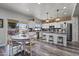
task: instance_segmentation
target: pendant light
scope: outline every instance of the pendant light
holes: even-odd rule
[[[58,17],[59,9],[55,10],[57,11],[57,16],[56,21],[59,21],[61,19]]]
[[[48,23],[49,21],[48,16],[48,12],[46,12],[47,18],[46,22]]]

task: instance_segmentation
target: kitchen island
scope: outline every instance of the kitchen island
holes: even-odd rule
[[[10,37],[11,40],[10,40],[11,42],[10,41],[6,49],[8,50],[6,52],[8,52],[7,55],[14,56],[14,55],[17,55],[18,53],[20,53],[20,52],[22,53],[23,52],[23,55],[26,55],[26,52],[31,55],[31,47],[33,43],[36,43],[34,41],[36,37],[36,32],[29,32],[25,34],[18,34],[18,35],[14,35]],[[24,51],[24,52],[23,52]]]
[[[52,43],[58,45],[67,46],[67,34],[65,33],[59,33],[47,32],[42,32],[42,40],[44,40],[44,42]]]

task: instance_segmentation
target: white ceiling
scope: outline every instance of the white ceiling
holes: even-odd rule
[[[79,16],[79,3],[77,3],[75,7],[74,13],[73,16]]]
[[[46,12],[50,13],[48,15],[49,19],[51,17],[53,17],[53,18],[57,16],[57,14],[56,10],[59,9],[60,11],[59,12],[59,16],[71,16],[75,3],[43,3],[39,4],[35,3],[3,3],[1,4],[0,2],[0,7],[1,7],[14,11],[21,13],[25,15],[28,15],[36,17],[39,19],[46,19],[47,17]],[[66,9],[63,9],[63,7],[66,7]]]

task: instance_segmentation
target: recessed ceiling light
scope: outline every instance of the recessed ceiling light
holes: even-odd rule
[[[26,9],[26,11],[29,11],[29,9]]]
[[[66,15],[68,13],[63,13]]]
[[[40,4],[39,2],[38,4]]]
[[[66,9],[68,7],[63,7],[63,9]]]

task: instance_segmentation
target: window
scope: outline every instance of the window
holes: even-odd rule
[[[3,19],[0,19],[0,28],[3,28]]]

